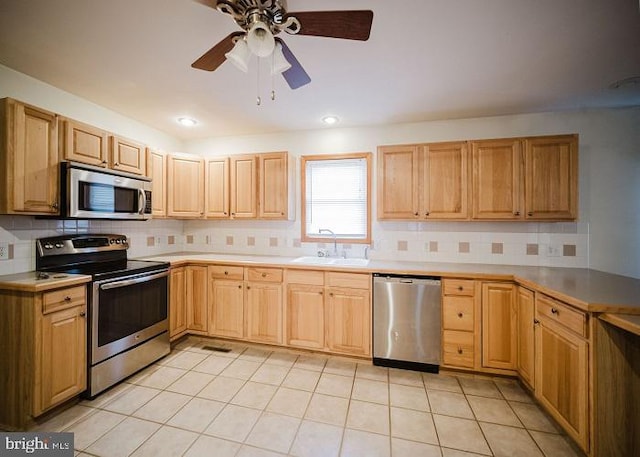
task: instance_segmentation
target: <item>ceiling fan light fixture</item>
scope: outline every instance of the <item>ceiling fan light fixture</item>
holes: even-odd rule
[[[240,70],[246,73],[248,72],[248,66],[251,55],[250,50],[245,39],[242,38],[237,40],[232,50],[225,54],[225,57],[235,66]]]
[[[275,38],[267,25],[261,21],[255,21],[247,33],[247,42],[249,50],[258,57],[267,57],[273,53],[275,46]]]
[[[279,74],[291,68],[292,65],[287,60],[284,55],[281,44],[276,42],[274,50],[272,54],[272,59],[271,74],[274,75]]]

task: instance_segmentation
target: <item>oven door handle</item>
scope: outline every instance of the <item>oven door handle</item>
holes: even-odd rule
[[[106,290],[124,287],[140,283],[146,282],[163,277],[169,276],[169,272],[168,271],[150,275],[142,276],[135,278],[119,281],[110,282],[100,285],[100,290]]]

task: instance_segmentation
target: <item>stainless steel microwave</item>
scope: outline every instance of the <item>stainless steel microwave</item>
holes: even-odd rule
[[[63,162],[61,166],[62,216],[67,218],[88,219],[111,219],[146,220],[151,218],[151,182],[149,178],[73,162]]]

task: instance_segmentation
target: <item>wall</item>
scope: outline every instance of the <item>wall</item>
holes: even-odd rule
[[[424,261],[542,265],[569,267],[589,267],[640,278],[639,214],[640,196],[638,165],[640,146],[637,129],[640,124],[640,108],[518,115],[360,128],[331,129],[229,138],[214,138],[187,142],[184,150],[201,155],[224,155],[240,153],[286,150],[297,159],[300,155],[363,151],[375,152],[378,145],[571,133],[580,134],[579,173],[580,217],[578,223],[488,222],[443,222],[416,223],[376,222],[374,212],[372,258]],[[185,234],[193,239],[194,248],[223,252],[299,255],[313,255],[318,248],[316,243],[300,243],[300,220],[288,222],[214,222],[190,221],[185,223]],[[363,246],[354,245],[346,248],[349,256],[362,256]],[[301,185],[298,175],[296,189]],[[301,201],[297,195],[297,209]]]
[[[45,220],[24,216],[0,216],[0,242],[9,243],[10,260],[0,262],[0,275],[35,270],[35,239],[43,237],[74,233],[121,233],[129,236],[131,245],[130,257],[150,255],[183,249],[183,221],[163,221],[159,220],[139,222],[85,221],[63,221]],[[165,150],[179,150],[183,147],[181,141],[151,127],[61,90],[4,66],[0,65],[0,98],[9,97],[76,119]]]

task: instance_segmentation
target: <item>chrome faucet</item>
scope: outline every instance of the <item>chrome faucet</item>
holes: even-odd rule
[[[332,235],[334,244],[333,254],[332,255],[336,257],[338,256],[337,245],[336,235],[332,230],[322,228],[324,229],[319,229],[318,232],[319,234],[324,233],[328,233]]]

